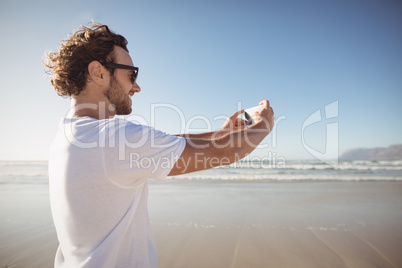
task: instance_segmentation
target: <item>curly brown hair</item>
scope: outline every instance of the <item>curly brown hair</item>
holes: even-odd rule
[[[59,96],[67,96],[78,95],[86,86],[88,71],[88,66],[92,61],[107,62],[114,62],[113,51],[115,45],[120,46],[128,52],[127,45],[127,40],[122,36],[111,31],[108,26],[94,22],[90,25],[86,26],[82,26],[66,40],[61,41],[58,52],[50,52],[46,53],[46,58],[44,62],[45,66],[49,68],[48,72],[51,76],[50,81]],[[110,73],[113,74],[113,69],[109,69]]]

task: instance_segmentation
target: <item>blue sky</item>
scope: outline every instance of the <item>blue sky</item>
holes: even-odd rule
[[[327,143],[339,145],[339,152],[358,147],[382,147],[402,143],[402,33],[402,3],[398,1],[322,1],[71,1],[26,1],[4,0],[0,2],[1,49],[0,120],[1,125],[0,160],[46,160],[49,147],[57,129],[58,121],[69,111],[69,100],[58,97],[48,81],[41,61],[46,51],[55,51],[59,42],[80,25],[93,20],[109,25],[113,30],[125,36],[129,42],[128,46],[135,65],[141,67],[138,81],[143,91],[133,98],[133,115],[128,120],[137,120],[140,115],[144,122],[171,134],[178,133],[187,124],[187,133],[219,128],[223,121],[214,119],[218,116],[229,115],[239,108],[255,107],[261,99],[269,99],[279,120],[273,134],[264,141],[265,148],[257,149],[254,154],[264,158],[271,150],[279,157],[290,159],[303,159],[312,158],[305,146],[324,153]],[[323,120],[302,129],[309,116],[321,109]],[[325,120],[324,107],[333,103],[337,104],[337,116]],[[337,138],[327,141],[327,123],[337,126]],[[181,121],[178,109],[186,120]],[[156,118],[151,122],[152,112]]]

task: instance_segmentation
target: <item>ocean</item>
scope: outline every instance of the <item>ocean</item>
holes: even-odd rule
[[[274,167],[271,162],[245,161],[240,161],[232,165],[173,177],[168,178],[173,181],[186,181],[193,180],[206,182],[210,181],[233,182],[286,182],[297,181],[301,182],[318,181],[345,181],[402,181],[402,161],[349,161],[339,162],[338,167],[333,167],[325,163],[318,161],[288,161],[279,167]],[[0,161],[0,185],[9,184],[48,184],[48,163],[45,161]]]

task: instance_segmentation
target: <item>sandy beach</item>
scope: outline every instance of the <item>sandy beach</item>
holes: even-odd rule
[[[151,181],[149,187],[149,210],[159,257],[159,267],[291,267],[402,267],[402,182],[247,182],[187,181],[169,180],[163,183]],[[58,244],[51,218],[46,184],[0,184],[0,268],[23,267],[52,267],[54,255]]]

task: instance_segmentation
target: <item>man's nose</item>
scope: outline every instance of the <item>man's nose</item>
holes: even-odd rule
[[[138,93],[142,90],[141,89],[139,85],[135,82],[135,84],[133,86],[133,90]]]

